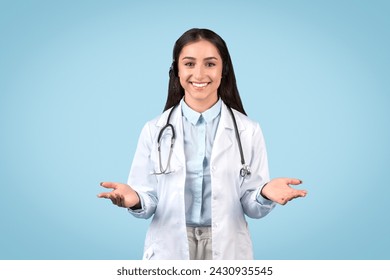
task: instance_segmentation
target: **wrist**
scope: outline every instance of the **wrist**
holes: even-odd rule
[[[138,202],[133,206],[129,207],[129,209],[134,210],[138,210],[142,209],[142,205],[141,200],[139,194],[135,191],[134,191],[138,199]]]
[[[271,200],[265,195],[264,195],[263,191],[265,187],[266,187],[268,183],[267,183],[265,184],[264,184],[260,191],[260,195],[264,198],[268,200]]]

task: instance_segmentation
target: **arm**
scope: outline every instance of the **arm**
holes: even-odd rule
[[[107,182],[101,183],[101,186],[113,190],[110,192],[100,193],[97,197],[102,198],[111,199],[112,203],[120,207],[128,208],[130,213],[139,218],[148,218],[154,214],[158,201],[156,193],[156,188],[157,182],[155,176],[150,174],[152,169],[150,156],[153,139],[149,128],[154,124],[147,123],[144,127],[139,138],[137,147],[128,179],[128,184]]]
[[[153,144],[154,134],[151,129],[155,127],[153,122],[148,122],[142,130],[133,160],[128,179],[128,185],[132,186],[137,193],[140,199],[140,209],[129,208],[129,211],[134,217],[147,219],[153,215],[157,207],[158,199],[156,188],[157,186],[157,180],[155,175],[152,175],[153,169],[153,164],[151,159],[151,155],[153,148]]]
[[[242,135],[241,139],[245,141],[243,148],[251,149],[246,151],[245,156],[251,169],[251,175],[245,178],[241,187],[241,203],[245,214],[252,218],[261,218],[268,214],[276,205],[274,202],[260,195],[260,188],[270,181],[269,176],[267,153],[264,138],[259,124],[253,122],[253,129],[246,131],[252,134],[249,135]]]
[[[251,166],[253,171],[251,177],[242,185],[252,185],[252,187],[248,186],[245,188],[246,192],[241,199],[244,211],[249,216],[253,218],[260,218],[266,215],[275,207],[276,203],[283,205],[292,200],[299,197],[304,197],[307,195],[307,191],[294,189],[289,185],[298,185],[302,183],[302,181],[298,179],[288,178],[278,178],[270,180],[269,177],[267,156],[264,139],[260,128],[258,125],[253,134],[252,152],[251,157],[252,157]],[[257,203],[252,203],[255,199]]]

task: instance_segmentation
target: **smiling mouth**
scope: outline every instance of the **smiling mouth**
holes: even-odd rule
[[[191,82],[192,85],[197,88],[202,88],[206,87],[209,83],[207,82],[203,83],[199,83]]]

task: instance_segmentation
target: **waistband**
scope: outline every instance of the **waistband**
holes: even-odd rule
[[[205,239],[211,239],[212,237],[212,232],[211,227],[191,227],[187,226],[187,235],[189,238],[193,238],[198,240]]]

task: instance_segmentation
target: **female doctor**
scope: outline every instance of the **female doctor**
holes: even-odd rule
[[[114,205],[126,208],[136,217],[146,219],[153,216],[145,241],[143,259],[253,259],[252,244],[245,215],[251,218],[262,218],[270,212],[277,203],[283,205],[294,198],[306,196],[306,191],[293,189],[290,185],[302,184],[300,180],[289,178],[279,178],[270,180],[269,176],[266,149],[260,125],[246,116],[238,91],[233,67],[227,46],[222,38],[211,30],[203,29],[191,29],[184,33],[176,42],[174,47],[167,100],[163,114],[146,124],[141,133],[129,175],[128,184],[104,182],[100,185],[112,191],[100,193],[97,197],[110,199]]]

